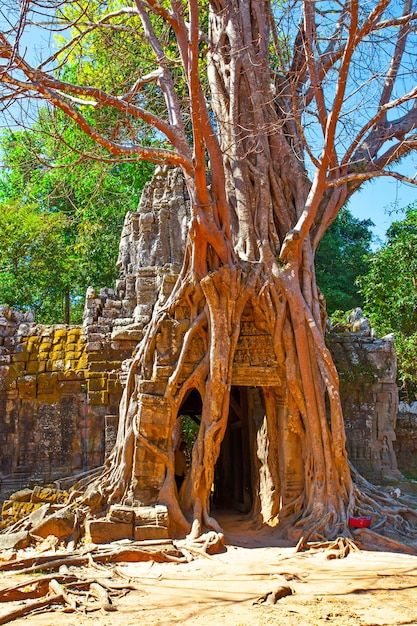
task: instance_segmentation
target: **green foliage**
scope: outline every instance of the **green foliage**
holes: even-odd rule
[[[2,203],[0,207],[0,301],[22,311],[32,309],[44,322],[51,323],[63,318],[63,297],[68,284],[68,278],[71,274],[73,260],[62,235],[67,225],[65,216],[59,213],[51,214],[40,212],[33,206]]]
[[[404,220],[394,222],[387,231],[387,240],[380,250],[369,256],[369,272],[360,279],[360,287],[364,297],[366,310],[377,330],[383,334],[394,331],[401,331],[404,335],[409,336],[415,332],[417,327],[417,205],[406,208],[406,216]]]
[[[356,284],[356,280],[358,276],[366,273],[368,264],[367,256],[370,252],[370,247],[372,239],[372,234],[370,229],[373,225],[372,220],[361,220],[354,218],[348,209],[344,208],[324,235],[316,254],[316,274],[317,282],[326,299],[328,313],[331,314],[337,310],[345,311],[362,305],[363,299]]]
[[[67,275],[65,288],[70,290],[72,307],[71,322],[76,324],[81,318],[85,290],[90,285],[97,287],[112,286],[117,275],[116,263],[121,230],[126,211],[136,209],[139,196],[145,182],[150,178],[153,167],[147,163],[132,163],[124,162],[106,163],[82,159],[75,163],[72,151],[66,147],[69,142],[80,145],[90,140],[71,122],[65,120],[63,114],[53,115],[44,109],[32,129],[25,131],[5,131],[0,140],[5,168],[0,176],[0,202],[9,206],[11,210],[29,204],[35,207],[37,212],[46,216],[60,216],[63,221],[60,233],[59,249],[65,248],[67,260]],[[55,313],[46,315],[45,308],[25,299],[20,300],[16,292],[12,299],[15,306],[37,309],[39,322],[60,322],[65,321],[56,308],[52,307]],[[11,305],[10,291],[2,291],[0,299],[1,303]],[[37,272],[36,264],[32,262],[30,266],[33,272]],[[32,282],[31,275],[27,274],[28,284]]]
[[[414,400],[417,393],[417,235],[417,203],[406,208],[406,218],[393,223],[388,230],[385,244],[376,252],[369,257],[369,272],[358,280],[364,297],[366,313],[370,318],[379,335],[384,335],[391,332],[395,332],[398,363],[399,380],[404,396],[410,400]]]

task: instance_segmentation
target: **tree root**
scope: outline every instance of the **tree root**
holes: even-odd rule
[[[359,552],[361,551],[357,544],[348,537],[339,537],[332,541],[306,542],[303,536],[296,545],[295,553],[309,552],[310,553],[324,552],[325,558],[328,560],[346,558],[350,552]]]

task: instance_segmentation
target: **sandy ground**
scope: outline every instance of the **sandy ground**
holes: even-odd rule
[[[324,552],[295,554],[294,548],[275,542],[271,534],[260,535],[234,527],[226,533],[227,551],[209,558],[200,558],[188,564],[129,563],[116,566],[139,587],[115,601],[116,611],[109,613],[65,613],[60,609],[31,615],[14,621],[14,625],[53,626],[168,626],[174,624],[206,626],[266,626],[272,625],[295,626],[333,624],[340,626],[417,625],[417,556],[380,552],[350,553],[346,559],[326,560]],[[290,585],[294,594],[281,599],[273,606],[257,602],[259,598],[283,585]],[[4,574],[0,575],[0,588],[21,582],[23,578]],[[19,603],[3,603],[0,607],[0,621],[3,614]],[[96,571],[95,576],[109,576],[110,572]],[[85,572],[86,568],[78,568],[79,573]]]

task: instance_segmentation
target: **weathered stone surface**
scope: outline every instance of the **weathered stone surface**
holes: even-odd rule
[[[86,539],[96,544],[107,543],[124,539],[133,539],[133,525],[128,523],[119,522],[115,522],[105,519],[100,519],[96,520],[88,520],[86,524]]]
[[[30,539],[29,532],[23,531],[19,532],[4,534],[0,534],[0,551],[5,550],[18,549],[22,549],[27,547],[30,543]]]
[[[10,495],[9,499],[13,501],[20,502],[31,502],[32,490],[28,488],[27,488],[20,490]]]
[[[137,541],[146,540],[165,539],[169,538],[169,534],[167,528],[163,526],[143,525],[134,528],[134,540]]]
[[[112,505],[109,510],[108,516],[108,520],[114,522],[120,522],[129,524],[133,526],[135,519],[135,510],[131,507],[119,505]]]
[[[31,531],[31,534],[39,537],[45,538],[50,535],[53,535],[59,538],[67,537],[74,532],[75,522],[75,517],[73,512],[68,509],[63,509],[41,520],[38,524],[34,525]]]
[[[368,333],[352,332],[330,333],[327,340],[340,376],[342,405],[344,412],[348,454],[351,461],[366,478],[377,483],[400,477],[394,445],[398,402],[398,389],[396,383],[396,356],[393,335],[380,339],[372,338]]]
[[[60,490],[55,488],[49,487],[35,486],[32,493],[31,501],[34,502],[51,503],[58,504],[65,503],[68,498],[68,492]]]
[[[145,525],[168,526],[168,511],[165,505],[156,504],[155,506],[143,506],[135,509],[135,525],[138,526]]]
[[[14,522],[27,516],[38,508],[39,508],[43,505],[40,503],[24,502],[18,502],[10,500],[3,501],[2,510],[2,516],[3,520],[12,521]]]

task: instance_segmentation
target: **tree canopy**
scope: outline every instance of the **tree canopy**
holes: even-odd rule
[[[86,139],[76,125],[69,123],[62,114],[54,115],[46,109],[40,111],[37,121],[29,130],[4,130],[0,146],[3,156],[3,167],[0,177],[0,200],[7,209],[2,220],[16,220],[16,228],[9,231],[9,245],[1,249],[3,265],[13,266],[12,254],[19,248],[22,231],[17,228],[18,220],[24,218],[22,228],[33,245],[41,250],[45,240],[40,228],[30,228],[26,220],[35,219],[39,225],[55,224],[54,239],[48,242],[49,263],[42,269],[39,264],[44,260],[38,255],[27,256],[24,271],[22,264],[16,265],[14,272],[14,289],[0,287],[0,301],[20,309],[33,309],[39,322],[54,323],[67,321],[62,303],[65,297],[69,298],[72,323],[80,323],[87,286],[98,288],[112,286],[118,274],[116,264],[121,231],[126,212],[137,208],[138,197],[153,168],[145,162],[139,167],[130,163],[104,163],[83,159],[74,163],[74,153],[65,145],[68,141],[80,145]],[[36,289],[29,289],[42,277],[46,287],[49,280],[48,305],[39,295]]]
[[[368,261],[365,255],[369,255],[372,238],[371,228],[373,224],[371,220],[362,220],[353,217],[348,208],[343,208],[333,223],[326,232],[321,242],[316,255],[316,268],[317,282],[326,300],[327,313],[330,315],[337,310],[347,311],[363,304],[363,297],[359,292],[359,288],[356,282],[357,277],[366,275],[368,267]]]
[[[3,202],[0,206],[0,301],[21,310],[33,310],[46,322],[53,322],[58,319],[63,320],[64,312],[64,294],[68,284],[68,277],[71,272],[71,256],[62,236],[66,226],[66,218],[59,213],[51,214],[45,213],[30,205],[17,205]]]

